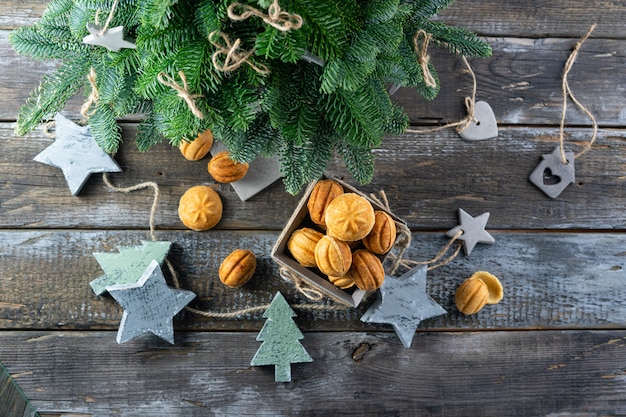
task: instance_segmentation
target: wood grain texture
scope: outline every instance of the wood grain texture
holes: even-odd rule
[[[419,329],[497,329],[622,327],[626,322],[626,311],[621,307],[626,291],[622,284],[626,278],[626,234],[514,233],[492,232],[497,243],[477,246],[468,258],[461,254],[451,263],[428,273],[427,286],[429,295],[446,310],[448,314],[421,322]],[[0,238],[0,329],[118,329],[122,310],[109,296],[96,297],[88,282],[103,274],[92,252],[117,252],[117,247],[137,244],[148,235],[142,232],[120,231],[2,231]],[[278,232],[212,231],[206,233],[184,232],[159,232],[158,238],[173,242],[169,258],[179,273],[182,288],[193,291],[198,297],[190,304],[205,311],[230,312],[252,306],[267,305],[277,291],[281,291],[291,305],[309,302],[280,277],[277,265],[272,262],[269,253],[278,236]],[[504,298],[499,304],[486,307],[477,315],[467,316],[460,314],[454,305],[453,294],[458,285],[478,270],[489,271],[500,279],[504,288]],[[364,324],[359,320],[375,297],[371,297],[357,308],[334,311],[320,311],[296,309],[298,326],[304,329],[326,330],[379,329],[392,330],[389,326]],[[219,264],[235,248],[251,249],[257,257],[257,271],[249,283],[238,289],[227,288],[218,279]],[[261,313],[246,315],[237,319],[200,318],[186,311],[177,317],[175,324],[178,330],[259,330],[263,323]],[[404,257],[417,262],[431,259],[448,240],[444,233],[414,233],[412,246]],[[327,300],[328,307],[336,305]]]
[[[528,181],[528,176],[539,162],[542,154],[551,152],[558,143],[558,128],[502,128],[497,139],[481,142],[462,141],[452,129],[433,134],[409,134],[387,138],[375,152],[376,176],[372,183],[358,188],[367,192],[385,190],[394,213],[406,220],[411,228],[422,230],[450,228],[456,225],[458,208],[462,208],[473,215],[490,211],[489,227],[495,229],[560,229],[567,228],[626,229],[626,146],[626,130],[602,128],[595,147],[576,161],[576,184],[567,188],[557,200],[550,199]],[[0,124],[0,178],[5,181],[0,190],[0,228],[109,228],[146,229],[153,194],[149,189],[124,195],[108,190],[98,174],[90,178],[78,197],[71,196],[60,169],[33,162],[32,158],[52,142],[39,130],[23,138],[15,137],[12,132],[13,124]],[[229,184],[216,184],[207,173],[207,159],[193,162],[184,160],[177,149],[163,143],[147,153],[139,153],[132,142],[137,125],[125,124],[123,130],[125,141],[116,159],[124,172],[109,175],[116,186],[129,186],[148,181],[156,181],[162,190],[155,221],[158,228],[184,228],[177,215],[178,200],[189,187],[203,184],[212,186],[219,192],[224,204],[223,217],[217,229],[281,229],[297,205],[300,198],[288,195],[280,181],[243,203]],[[579,150],[581,143],[590,139],[590,128],[567,129],[567,149]],[[328,174],[346,179],[350,183],[357,185],[336,157],[329,165]]]
[[[499,124],[559,125],[561,113],[561,76],[564,65],[576,41],[571,39],[551,38],[532,39],[530,38],[486,38],[494,50],[492,58],[471,59],[471,64],[477,78],[477,100],[485,100],[491,105]],[[623,107],[623,99],[626,94],[626,83],[620,73],[626,64],[626,46],[622,40],[591,38],[584,44],[569,76],[570,85],[577,98],[593,113],[600,124],[606,126],[620,126],[626,124],[626,113]],[[422,99],[414,90],[402,89],[393,96],[395,101],[403,107],[414,124],[447,123],[460,120],[466,115],[464,97],[471,94],[472,82],[462,62],[446,51],[432,49],[432,61],[437,69],[442,87],[439,96],[431,102]],[[8,31],[0,31],[0,120],[14,120],[19,108],[38,85],[43,75],[54,70],[54,61],[37,62],[27,57],[17,56],[8,43]],[[590,125],[589,119],[572,105],[565,122],[575,125]],[[70,115],[80,119],[79,110],[85,98],[79,94],[64,108]],[[585,27],[579,36],[587,32]]]
[[[179,335],[176,346],[167,346],[148,338],[117,346],[112,332],[24,332],[0,333],[0,352],[6,364],[42,416],[79,415],[93,417],[118,416],[122,417],[291,416],[326,416],[330,415],[371,416],[577,416],[623,415],[626,411],[623,400],[626,383],[623,365],[626,360],[626,331],[589,331],[442,333],[419,333],[410,349],[406,349],[394,338],[382,333],[306,333],[302,342],[316,362],[292,365],[292,383],[274,383],[272,367],[248,367],[249,362],[259,345],[253,333],[189,333]]]

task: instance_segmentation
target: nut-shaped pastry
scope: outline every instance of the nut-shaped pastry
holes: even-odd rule
[[[344,193],[334,198],[326,208],[325,219],[327,230],[327,235],[343,241],[354,241],[362,239],[368,235],[373,228],[375,220],[374,209],[368,200],[354,193]]]
[[[481,310],[487,303],[489,292],[486,284],[480,279],[470,277],[463,282],[457,289],[455,293],[455,303],[459,311],[467,315],[474,314]]]
[[[396,226],[392,217],[387,213],[383,211],[375,210],[375,222],[371,232],[363,239],[363,243],[367,249],[376,254],[382,255],[387,253],[394,245],[396,238]]]
[[[255,256],[251,250],[236,249],[227,256],[220,265],[219,272],[220,281],[224,284],[232,288],[236,288],[241,286],[248,282],[255,272],[257,262]]]
[[[353,286],[354,286],[354,278],[350,275],[350,271],[352,271],[352,267],[345,276],[341,276],[343,277],[328,276],[329,281],[339,288],[342,289],[347,289]]]
[[[230,159],[228,150],[218,153],[212,157],[208,164],[208,172],[217,182],[226,183],[234,182],[242,179],[246,174],[250,165],[246,163],[238,163]]]
[[[317,266],[315,258],[315,248],[318,242],[324,235],[318,231],[310,228],[302,228],[294,231],[288,241],[287,246],[290,252],[299,264],[305,267],[315,267]]]
[[[218,193],[208,186],[194,186],[187,190],[179,200],[178,214],[183,224],[190,229],[197,231],[201,231],[211,229],[221,220],[223,208],[222,202]]]
[[[477,271],[469,278],[475,278],[483,281],[486,285],[489,293],[487,301],[487,304],[497,304],[503,297],[503,288],[498,278],[488,272],[484,271]]]
[[[179,145],[179,149],[184,158],[191,161],[196,161],[205,157],[211,149],[213,142],[213,136],[211,130],[207,129],[207,130],[199,134],[194,140],[189,142],[185,140],[181,141]]]
[[[325,234],[318,242],[315,248],[315,261],[320,271],[326,275],[339,277],[345,275],[351,267],[352,261],[352,254],[350,248],[347,243],[341,241],[326,235]]]
[[[374,290],[381,287],[384,281],[385,275],[383,265],[378,257],[367,249],[359,249],[354,252],[352,256],[352,266],[348,274],[353,278],[355,284],[359,289],[369,291]]]
[[[315,224],[325,227],[325,212],[327,207],[333,199],[344,192],[343,186],[335,181],[328,179],[325,180],[321,180],[316,183],[311,193],[307,202],[308,211],[311,219]]]

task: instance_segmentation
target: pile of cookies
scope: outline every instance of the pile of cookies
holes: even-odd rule
[[[381,260],[392,248],[396,239],[396,226],[392,216],[381,210],[375,210],[367,199],[355,193],[345,192],[341,184],[333,180],[325,179],[316,183],[307,201],[307,208],[312,227],[302,227],[295,230],[289,238],[287,248],[294,259],[304,267],[317,269],[336,286],[342,289],[347,289],[355,286],[361,290],[370,291],[381,287],[386,276]]]

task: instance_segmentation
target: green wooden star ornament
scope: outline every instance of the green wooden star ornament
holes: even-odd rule
[[[119,253],[110,253],[94,252],[93,254],[103,270],[106,273],[90,282],[92,288],[96,295],[100,295],[106,292],[106,287],[119,284],[131,284],[136,283],[153,260],[155,260],[162,265],[168,253],[171,246],[171,242],[163,241],[143,241],[140,246],[119,247]]]
[[[275,365],[275,382],[291,382],[291,363],[312,362],[313,360],[298,340],[305,338],[291,317],[297,316],[293,311],[280,292],[277,292],[268,308],[262,316],[267,319],[256,340],[263,342],[252,359],[250,365],[254,366]]]

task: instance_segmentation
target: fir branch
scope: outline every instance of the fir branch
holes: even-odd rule
[[[112,153],[116,152],[122,140],[121,130],[111,108],[107,103],[99,102],[97,106],[96,111],[89,119],[89,125],[94,138],[99,147],[108,153]]]
[[[371,150],[358,147],[345,143],[341,143],[337,148],[338,153],[341,157],[344,164],[357,182],[364,184],[371,182],[374,177],[374,158]]]
[[[302,168],[302,163],[303,157],[301,148],[297,146],[291,141],[284,141],[281,147],[279,156],[280,166],[280,171],[283,177],[283,182],[288,193],[295,194],[300,191],[306,182]]]
[[[152,147],[162,142],[163,138],[161,134],[158,131],[153,117],[149,116],[140,123],[138,127],[137,132],[135,139],[137,148],[141,152],[146,152]]]
[[[454,0],[403,0],[403,3],[408,5],[413,8],[412,19],[414,21],[425,21],[429,19],[433,16],[439,13],[453,3],[454,3]]]
[[[429,22],[423,23],[423,29],[428,33],[433,34],[432,42],[437,46],[445,47],[450,52],[456,55],[470,57],[486,57],[491,56],[492,52],[491,48],[487,43],[472,32],[464,28],[449,26],[439,22]]]

